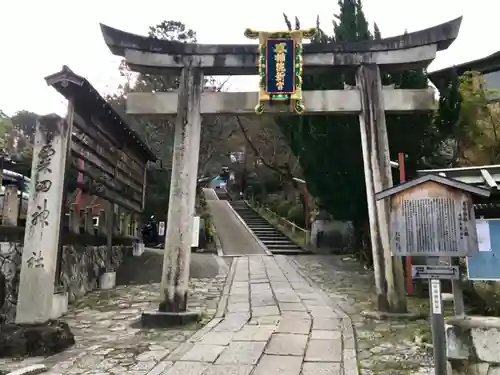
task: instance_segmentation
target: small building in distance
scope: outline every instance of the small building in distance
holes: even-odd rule
[[[487,88],[489,89],[498,91],[499,93],[491,97],[492,101],[500,101],[500,52],[499,51],[483,58],[464,63],[428,73],[429,78],[439,91],[447,87],[450,81],[468,71],[473,71],[481,73],[485,79]]]

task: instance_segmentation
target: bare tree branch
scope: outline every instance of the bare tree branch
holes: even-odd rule
[[[255,145],[248,133],[248,131],[243,124],[239,116],[234,116],[237,122],[247,143],[250,147],[256,156],[262,163],[266,167],[274,171],[279,174],[283,178],[285,178],[293,181],[289,166],[286,164],[282,166],[276,166],[270,163],[264,158],[259,150]]]

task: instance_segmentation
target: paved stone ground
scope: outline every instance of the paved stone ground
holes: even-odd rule
[[[192,280],[192,296],[199,296],[190,300],[190,307],[206,306],[204,322],[210,321],[202,328],[196,326],[170,330],[144,330],[134,326],[142,309],[154,307],[158,299],[158,284],[152,289],[147,285],[123,286],[111,292],[95,292],[82,299],[66,318],[77,336],[77,346],[52,358],[23,361],[23,365],[42,363],[53,366],[47,375],[65,374],[194,375],[265,375],[273,374],[294,375],[357,375],[354,335],[350,319],[317,287],[309,283],[286,256],[247,256],[234,259],[218,305],[216,318],[211,319],[215,312],[215,302],[225,277],[219,276],[212,280]]]
[[[379,321],[366,318],[361,315],[362,310],[375,310],[371,298],[374,294],[374,285],[372,273],[363,269],[356,260],[343,256],[330,256],[313,255],[309,256],[298,256],[293,258],[303,272],[322,288],[337,305],[351,317],[355,329],[358,352],[358,358],[361,374],[366,375],[372,374],[383,375],[416,374],[422,375],[435,374],[432,365],[432,354],[420,341],[427,341],[429,336],[429,325],[426,320],[422,320],[406,322],[400,321]],[[409,299],[409,305],[412,311],[419,309],[426,311],[428,307],[427,302],[420,299]]]
[[[250,256],[234,258],[220,304],[227,307],[224,318],[215,318],[186,342],[170,353],[162,352],[162,359],[144,375],[250,375],[265,375],[276,374],[291,375],[336,374],[357,375],[353,332],[350,320],[342,311],[338,310],[322,292],[302,277],[285,256]]]
[[[198,324],[176,329],[164,330],[160,329],[150,330],[140,328],[138,323],[142,310],[157,309],[159,298],[159,284],[151,281],[159,280],[158,270],[161,269],[161,257],[153,253],[146,253],[140,258],[132,258],[126,272],[131,272],[133,264],[143,267],[140,273],[129,275],[129,280],[137,285],[122,285],[111,291],[94,291],[77,302],[64,317],[75,335],[76,345],[64,352],[48,358],[31,358],[24,360],[0,359],[0,371],[8,371],[34,364],[42,363],[51,368],[50,375],[63,374],[118,374],[137,375],[156,372],[150,372],[162,358],[170,354],[205,324],[210,321],[215,314],[228,269],[222,264],[220,268],[215,267],[215,274],[200,274],[194,269],[194,277],[190,281],[190,290],[188,304],[190,309],[202,311],[202,321]],[[211,255],[203,255],[197,254],[193,259],[194,266],[199,263],[210,265],[216,258]],[[160,267],[155,266],[159,262]]]

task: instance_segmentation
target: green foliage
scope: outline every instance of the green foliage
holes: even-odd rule
[[[213,223],[205,197],[201,188],[198,188],[197,190],[196,203],[197,201],[196,208],[197,213],[204,221],[204,226],[207,242],[210,244],[214,242]]]
[[[300,227],[305,227],[305,218],[304,211],[302,207],[297,205],[295,205],[290,208],[285,217],[288,220],[294,223]]]
[[[12,120],[4,114],[0,116],[0,148],[5,150],[9,147],[10,141],[10,134],[12,133],[13,127]]]
[[[500,103],[490,100],[498,97],[498,92],[488,89],[482,75],[477,72],[465,72],[462,76],[451,78],[446,87],[441,88],[439,107],[436,118],[436,122],[439,126],[443,138],[442,147],[434,158],[449,167],[494,164],[500,163]]]
[[[25,110],[20,110],[14,114],[11,119],[13,126],[24,135],[25,139],[31,141],[31,144],[34,140],[34,137],[37,118],[41,117],[36,113]]]
[[[274,210],[271,210],[275,212],[280,216],[283,217],[287,217],[288,213],[292,208],[293,207],[293,203],[289,201],[285,200],[282,200],[278,201]]]
[[[35,113],[24,110],[17,112],[14,116],[9,117],[0,110],[0,149],[4,156],[4,167],[29,177],[31,172],[31,164],[34,136],[36,121],[39,116]]]
[[[248,176],[247,187],[253,198],[259,201],[265,200],[268,195],[277,193],[282,190],[282,182],[279,175],[272,170],[268,168],[258,168],[253,173]],[[238,182],[241,178],[241,174],[237,173],[235,177]],[[238,193],[242,186],[237,185]]]
[[[467,72],[458,78],[460,98],[460,111],[454,131],[454,138],[457,142],[457,155],[462,165],[492,164],[496,164],[500,162],[500,105],[496,102],[492,102],[491,98],[498,97],[498,91],[487,89],[485,80],[482,75],[476,72]]]

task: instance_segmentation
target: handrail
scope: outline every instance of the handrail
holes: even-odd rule
[[[270,213],[274,216],[279,220],[284,222],[289,225],[301,231],[302,231],[306,232],[307,230],[286,219],[278,215],[278,214],[266,207],[261,207],[265,210]]]
[[[265,213],[269,214],[279,223],[281,222],[283,226],[287,227],[291,227],[291,233],[292,237],[296,235],[297,230],[304,233],[304,243],[306,246],[309,242],[310,231],[305,229],[286,219],[280,216],[276,213],[268,208],[264,206],[259,206],[253,202],[245,201],[248,205],[260,213],[261,210],[264,210]]]

